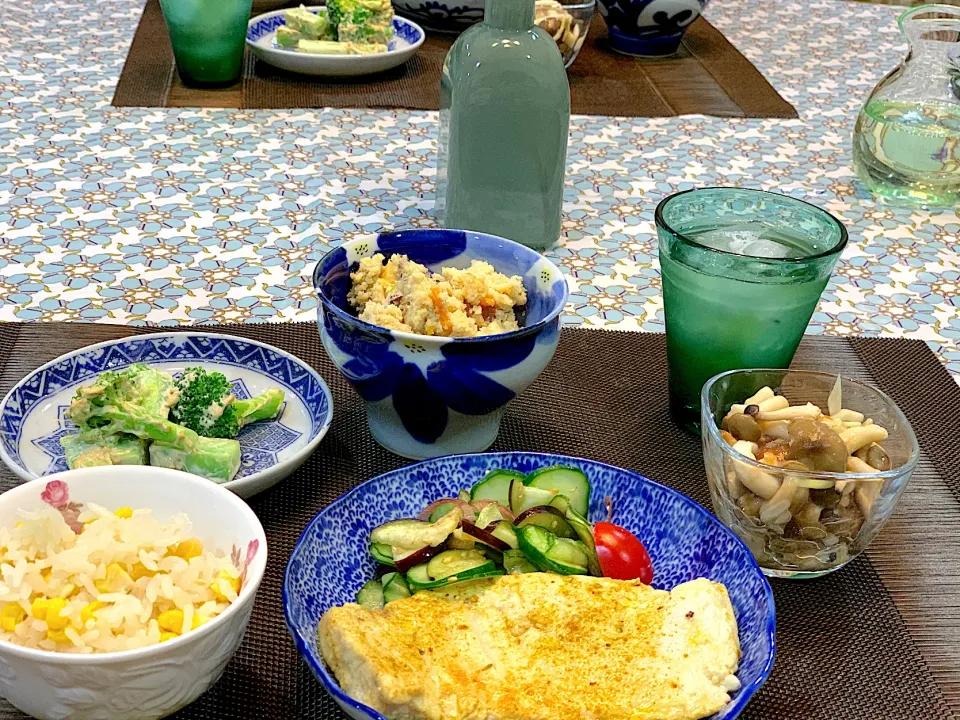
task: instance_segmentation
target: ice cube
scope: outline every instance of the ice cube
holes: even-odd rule
[[[763,224],[741,224],[712,230],[696,235],[694,239],[700,244],[713,249],[734,254],[754,257],[778,259],[790,257],[795,253],[791,248],[764,236],[771,230]]]

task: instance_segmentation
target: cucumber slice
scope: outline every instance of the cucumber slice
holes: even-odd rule
[[[410,519],[406,519],[387,522],[377,527],[371,532],[370,539],[372,543],[382,544],[401,549],[408,555],[418,550],[429,546],[435,547],[444,542],[447,538],[459,525],[462,518],[462,512],[455,508],[433,523]],[[397,557],[396,551],[392,554]]]
[[[579,539],[587,549],[589,556],[588,568],[591,575],[598,577],[603,576],[596,553],[595,543],[591,524],[571,507],[568,507],[565,513],[565,517],[570,524]]]
[[[371,611],[383,609],[385,602],[383,586],[379,579],[372,579],[363,585],[357,595],[356,602],[364,608]]]
[[[516,471],[499,469],[490,471],[485,477],[470,489],[470,500],[486,499],[493,500],[507,507],[511,507],[510,500],[510,485],[513,480],[523,480],[526,476],[522,473]]]
[[[424,592],[435,594],[447,600],[454,601],[466,601],[475,598],[487,590],[496,580],[496,576],[477,580],[454,583],[454,584]]]
[[[397,572],[385,574],[381,579],[384,604],[400,599],[410,597],[411,593],[402,574]]]
[[[428,570],[428,564],[419,565],[411,569],[407,574],[406,580],[411,591],[416,592],[427,590],[440,590],[444,591],[448,588],[463,584],[467,584],[480,579],[496,577],[502,575],[502,571],[496,568],[492,562],[483,557],[484,564],[475,569],[441,579],[431,579]]]
[[[372,543],[370,546],[370,552],[374,559],[379,563],[393,567],[395,567],[395,563],[393,557],[391,548],[389,545],[378,543]]]
[[[475,570],[488,570],[493,565],[482,552],[474,550],[448,550],[431,559],[427,564],[428,572],[431,579],[438,580],[454,576],[462,576]]]
[[[586,546],[578,540],[574,540],[565,538],[557,538],[555,543],[548,552],[547,557],[554,562],[560,563],[566,566],[571,566],[581,568],[586,572],[588,568],[589,560],[589,555]]]
[[[503,567],[503,552],[494,548],[487,546],[481,546],[482,551],[486,558],[493,562],[496,567]]]
[[[585,562],[581,565],[567,561],[576,557],[570,548],[564,545],[555,554],[551,552],[561,540],[573,543],[567,539],[560,539],[544,528],[536,525],[531,525],[517,529],[519,548],[530,562],[542,571],[568,575],[580,575],[588,573],[586,552],[583,553]]]
[[[517,549],[518,543],[516,533],[512,524],[506,521],[501,521],[494,526],[490,531],[493,536],[505,543],[512,549]]]
[[[551,506],[538,506],[522,513],[515,521],[517,527],[523,527],[529,525],[538,525],[548,530],[559,537],[574,539],[578,537],[574,529],[560,510]]]
[[[500,509],[499,505],[491,503],[484,507],[477,515],[474,524],[482,529],[486,529],[495,522],[503,520],[503,516]]]
[[[568,498],[573,509],[583,516],[587,516],[589,512],[591,485],[586,475],[578,468],[560,465],[556,465],[531,472],[525,479],[525,483],[528,487],[554,491]]]
[[[519,515],[525,511],[534,507],[549,505],[553,499],[557,496],[557,492],[528,487],[524,485],[523,480],[515,480],[511,483],[510,490],[510,509],[515,515]]]
[[[503,554],[503,566],[506,574],[524,574],[528,573],[539,572],[538,568],[531,563],[520,550],[509,550]]]
[[[451,511],[457,506],[453,503],[443,503],[443,504],[434,509],[429,518],[429,522],[435,523],[445,515]]]

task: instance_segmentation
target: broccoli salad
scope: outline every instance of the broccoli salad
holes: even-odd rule
[[[61,440],[69,469],[108,465],[151,465],[186,471],[222,483],[232,480],[240,467],[241,449],[236,437],[243,427],[259,420],[275,419],[281,413],[285,396],[282,390],[272,388],[251,399],[235,399],[230,381],[221,373],[197,367],[187,368],[179,378],[142,364],[135,364],[123,370],[102,372],[93,384],[78,388],[66,415],[78,428],[77,434],[65,436]]]
[[[302,6],[286,11],[284,15],[285,23],[276,30],[276,46],[317,54],[369,54],[386,52],[393,33],[393,10],[390,0],[329,0],[325,9],[315,13]]]

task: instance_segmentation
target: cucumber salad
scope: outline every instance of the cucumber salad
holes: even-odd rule
[[[416,519],[399,519],[379,525],[370,533],[370,552],[384,574],[366,583],[358,593],[357,602],[368,610],[380,609],[387,603],[423,591],[437,592],[451,599],[463,600],[477,595],[500,575],[540,572],[574,575],[593,575],[651,583],[654,570],[643,544],[631,532],[612,524],[612,501],[606,497],[607,521],[591,524],[587,519],[590,504],[591,486],[586,474],[574,467],[555,465],[526,473],[504,469],[492,470],[468,490],[462,490],[456,498],[442,498],[425,507]]]

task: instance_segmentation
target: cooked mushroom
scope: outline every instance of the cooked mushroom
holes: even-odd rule
[[[789,420],[795,420],[803,418],[812,419],[818,419],[822,414],[820,408],[808,402],[805,406],[789,406],[783,409],[768,411],[762,411],[757,415],[756,419],[764,421]]]
[[[848,453],[842,437],[825,425],[809,419],[801,418],[792,422],[789,427],[790,441],[790,459],[797,460],[813,471],[841,472],[845,470]]]
[[[840,436],[846,446],[848,454],[853,454],[872,443],[878,443],[884,440],[888,437],[888,432],[882,427],[875,425],[862,425],[862,426],[850,428],[842,432]]]
[[[728,431],[737,439],[755,443],[760,439],[762,432],[758,424],[752,417],[742,414],[729,416],[722,421],[723,429]]]
[[[854,457],[865,463],[873,469],[881,471],[889,471],[892,467],[892,460],[883,447],[875,443],[869,445],[861,448],[855,452]]]

